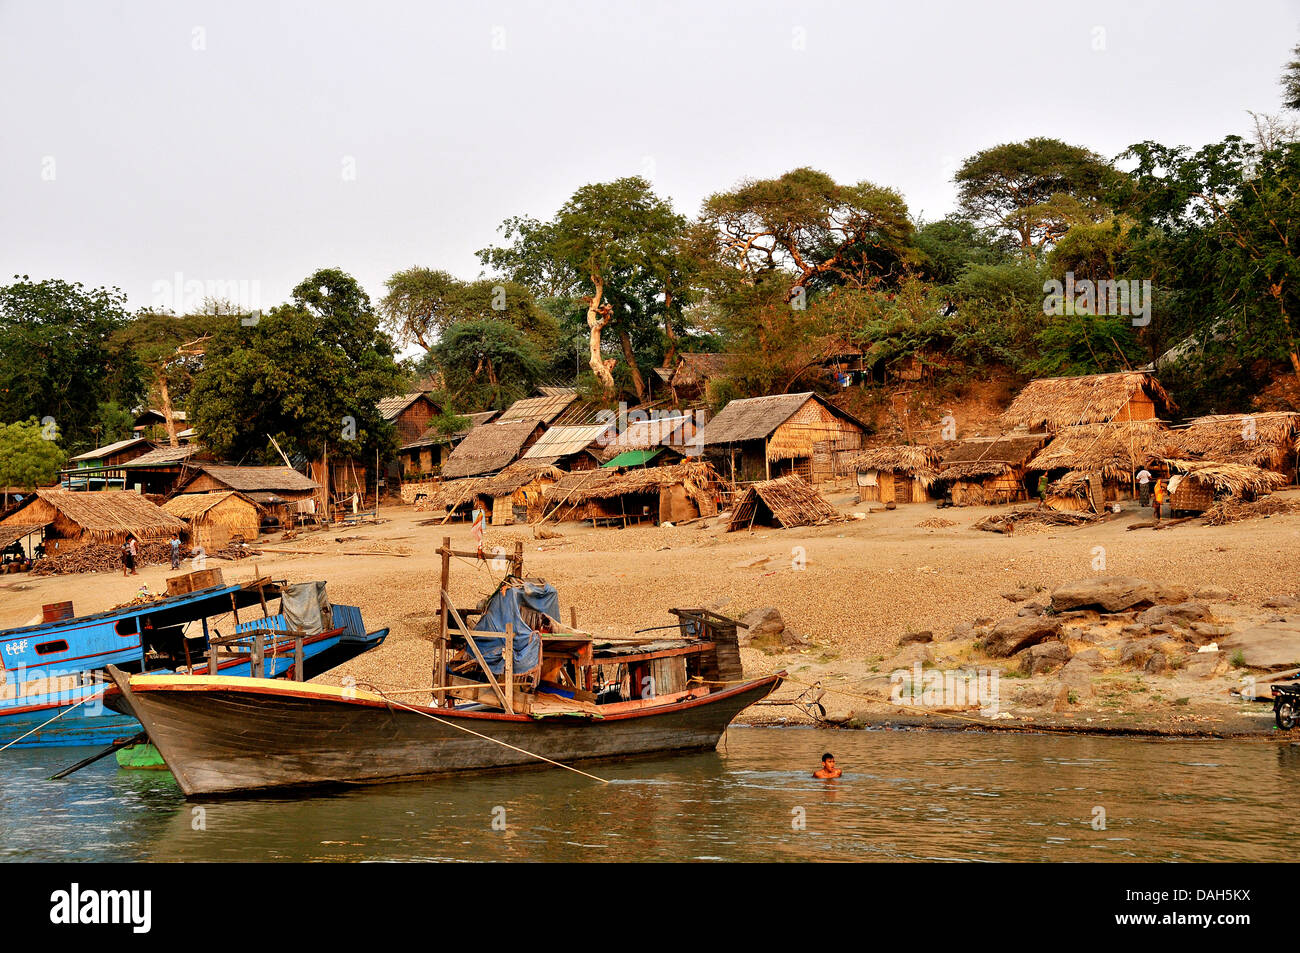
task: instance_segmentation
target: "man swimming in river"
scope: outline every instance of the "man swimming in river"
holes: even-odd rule
[[[842,772],[836,765],[834,756],[829,752],[822,755],[822,767],[813,772],[813,777],[821,779],[841,778]]]

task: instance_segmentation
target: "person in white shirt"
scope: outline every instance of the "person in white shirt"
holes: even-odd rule
[[[1140,505],[1144,507],[1148,505],[1150,493],[1152,475],[1145,467],[1137,473],[1136,478],[1138,484],[1140,500]]]

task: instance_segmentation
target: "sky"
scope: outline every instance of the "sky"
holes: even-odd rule
[[[641,174],[683,214],[694,215],[707,195],[800,166],[813,166],[844,182],[869,181],[901,191],[915,217],[933,220],[954,209],[952,175],[965,157],[999,143],[1050,135],[1112,157],[1139,140],[1196,146],[1250,130],[1249,111],[1280,111],[1279,73],[1300,38],[1298,0],[1079,2],[598,2],[116,2],[0,1],[0,282],[15,274],[121,288],[131,308],[168,307],[182,313],[210,293],[252,308],[270,308],[317,268],[339,267],[355,276],[376,301],[393,272],[419,264],[473,279],[483,271],[474,251],[497,242],[500,222],[520,213],[546,219],[583,184]]]

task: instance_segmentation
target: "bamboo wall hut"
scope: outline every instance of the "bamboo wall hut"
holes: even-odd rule
[[[540,519],[545,505],[545,491],[565,475],[563,471],[545,462],[522,460],[508,467],[499,474],[479,480],[472,493],[483,508],[490,513],[491,525],[498,526],[521,522],[531,522]]]
[[[570,473],[546,490],[548,517],[557,520],[588,520],[623,524],[677,522],[716,514],[722,478],[708,461],[692,460],[670,466],[639,468],[623,472],[607,469]]]
[[[1169,483],[1174,487],[1169,497],[1171,512],[1205,512],[1218,500],[1227,498],[1249,500],[1265,495],[1286,484],[1286,477],[1275,471],[1247,464],[1170,459],[1166,462],[1173,473]]]
[[[487,475],[499,472],[519,458],[543,433],[545,425],[540,419],[531,418],[522,420],[501,420],[474,428],[460,443],[443,464],[441,471],[443,478],[449,480]]]
[[[1172,431],[1170,441],[1173,455],[1189,460],[1202,460],[1264,468],[1285,475],[1291,483],[1296,481],[1297,439],[1300,435],[1300,412],[1268,412],[1251,414],[1211,415],[1193,419],[1186,428]]]
[[[260,526],[260,509],[254,501],[238,491],[184,494],[174,497],[163,504],[163,509],[186,522],[189,527],[189,538],[192,545],[201,547],[206,551],[218,551],[233,541],[254,542],[258,537]]]
[[[814,393],[804,392],[730,401],[695,437],[695,442],[704,453],[717,461],[721,472],[734,482],[764,480],[774,476],[797,474],[810,483],[822,482],[846,472],[844,461],[847,452],[859,450],[868,426]]]
[[[1025,480],[1029,461],[1049,439],[1044,434],[1012,434],[993,437],[974,437],[958,441],[942,457],[942,465],[936,481],[946,487],[953,504],[960,506],[1010,503],[1027,498]]]
[[[1027,383],[1001,417],[1001,425],[1008,430],[1018,429],[1053,432],[1073,425],[1157,419],[1175,408],[1172,399],[1151,373],[1142,370],[1072,377],[1034,379]]]
[[[1101,512],[1107,502],[1130,499],[1136,495],[1135,474],[1144,467],[1159,473],[1170,436],[1162,423],[1155,419],[1107,423],[1085,424],[1062,428],[1027,465],[1029,473],[1047,473],[1049,478],[1047,502],[1055,510]]]
[[[912,445],[895,445],[869,449],[850,456],[846,462],[856,473],[860,496],[863,501],[887,503],[904,503],[921,502],[931,499],[930,489],[938,475],[939,455],[932,447]]]
[[[844,519],[815,488],[804,481],[797,475],[792,474],[778,479],[756,483],[748,487],[735,506],[728,527],[728,531],[747,529],[755,525],[788,528],[828,523]]]
[[[0,522],[0,526],[45,526],[44,540],[48,555],[71,551],[91,543],[121,545],[131,535],[141,542],[167,539],[174,533],[184,534],[188,528],[186,523],[137,493],[119,490],[91,493],[41,488],[25,498],[22,505]]]

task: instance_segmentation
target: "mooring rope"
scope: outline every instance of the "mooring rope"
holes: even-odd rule
[[[42,724],[30,730],[13,741],[6,744],[0,747],[1,752],[14,745],[25,738],[47,726],[70,712],[96,697],[96,695],[92,695],[62,711]]]
[[[489,741],[552,765],[557,766],[601,783],[609,783],[609,781],[578,769],[492,737],[480,733],[466,727],[438,717],[420,709],[412,707],[401,702],[388,698],[384,691],[371,686],[367,686],[372,690],[383,697],[390,706],[395,706],[423,716],[449,727],[455,728],[485,740]]]

